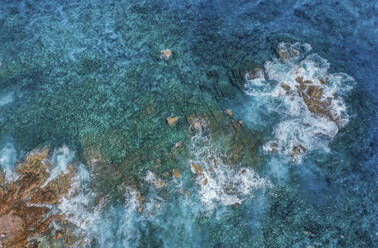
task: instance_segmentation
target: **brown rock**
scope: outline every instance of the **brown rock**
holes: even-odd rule
[[[290,89],[290,86],[286,84],[283,84],[282,82],[281,87],[287,91],[291,90]]]
[[[303,84],[302,82],[300,85],[300,89],[303,90],[305,90],[307,87],[307,85]]]
[[[295,81],[299,83],[303,83],[303,78],[299,76],[297,77],[296,77]]]
[[[164,181],[160,180],[155,180],[154,182],[154,186],[158,189],[162,188],[165,184]]]
[[[287,52],[289,51],[283,50],[277,50],[277,53],[282,61],[285,61],[289,59],[290,57],[289,53]]]
[[[63,234],[59,232],[56,234],[56,239],[61,239],[63,236]]]
[[[213,160],[215,166],[218,167],[220,163],[218,163],[220,162],[216,159]]]
[[[172,127],[176,125],[179,120],[179,117],[177,116],[173,117],[169,117],[166,119],[169,126]]]
[[[320,99],[322,97],[323,93],[323,89],[318,86],[312,85],[311,84],[308,88],[307,93],[311,98],[316,99]]]
[[[5,236],[2,242],[5,247],[28,247],[32,245],[33,239],[31,239],[36,233],[41,234],[48,234],[52,228],[50,224],[55,218],[58,220],[62,218],[53,215],[46,219],[44,218],[50,209],[43,206],[48,204],[53,205],[59,203],[60,199],[68,193],[71,188],[74,172],[71,166],[68,167],[69,173],[60,175],[50,182],[46,183],[50,175],[49,172],[51,165],[48,158],[49,150],[45,149],[35,150],[31,152],[26,156],[26,160],[17,164],[17,172],[19,176],[16,181],[10,182],[3,185],[0,191],[0,230],[4,230]],[[31,204],[37,204],[38,206],[34,206]]]
[[[182,147],[183,141],[182,140],[177,142],[176,142],[174,146],[176,148]]]
[[[174,177],[178,179],[181,178],[181,171],[178,169],[173,169],[173,172],[172,173]]]
[[[160,58],[166,60],[168,60],[172,55],[172,51],[170,49],[166,49],[161,51],[161,54]]]
[[[137,191],[136,194],[137,199],[140,205],[142,205],[143,204],[145,199],[139,191]]]
[[[201,166],[195,163],[192,164],[192,165],[195,170],[196,173],[199,174],[203,174],[203,170]]]
[[[292,150],[291,155],[293,157],[295,157],[301,154],[306,152],[306,148],[303,146],[299,144],[299,145],[294,146]]]
[[[25,223],[22,218],[16,215],[11,214],[7,214],[0,217],[0,225],[1,239],[8,241],[14,240],[17,241],[17,239],[23,236],[24,234]]]
[[[231,117],[231,119],[233,114],[232,109],[225,109],[224,112],[226,114],[230,117]]]
[[[291,52],[292,56],[296,56],[295,57],[300,55],[300,52],[298,50],[294,49],[292,49]]]
[[[305,84],[312,84],[314,83],[310,80],[306,80],[302,82]]]

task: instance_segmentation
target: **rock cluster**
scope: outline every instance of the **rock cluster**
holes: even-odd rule
[[[332,98],[329,97],[325,98],[323,96],[324,87],[326,87],[326,83],[323,79],[319,79],[319,81],[322,85],[322,86],[314,84],[314,82],[310,80],[304,80],[301,76],[296,78],[298,93],[303,99],[309,111],[316,115],[328,117],[327,118],[332,121],[338,123],[340,117],[334,115],[331,110],[332,108]]]

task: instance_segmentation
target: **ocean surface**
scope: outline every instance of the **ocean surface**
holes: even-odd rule
[[[39,238],[36,247],[255,247],[378,247],[378,168],[378,2],[373,0],[354,1],[350,0],[164,0],[0,0],[0,168],[8,183],[17,178],[16,164],[35,148],[49,146],[52,152],[51,180],[72,165],[75,172],[74,193],[66,196],[51,211],[66,215],[70,226],[53,226],[77,237],[69,245],[52,239],[48,234]],[[168,118],[176,119],[170,125]]]

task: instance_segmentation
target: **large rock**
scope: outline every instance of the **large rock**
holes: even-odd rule
[[[177,116],[173,116],[175,117],[169,117],[166,119],[168,124],[170,127],[174,127],[178,122],[179,121],[179,117]]]

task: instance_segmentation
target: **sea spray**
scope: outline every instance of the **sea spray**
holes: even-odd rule
[[[5,172],[6,180],[9,181],[13,181],[17,179],[17,173],[15,172],[14,167],[17,161],[17,152],[12,143],[6,142],[2,147],[0,151],[0,169],[1,169]]]
[[[355,84],[354,78],[342,73],[329,73],[329,63],[318,55],[314,53],[310,55],[311,45],[296,43],[292,44],[280,43],[277,50],[280,57],[266,62],[264,66],[264,73],[255,73],[247,72],[246,77],[245,93],[251,97],[251,106],[255,106],[273,116],[278,116],[279,120],[274,127],[273,134],[274,138],[264,146],[264,151],[277,153],[294,158],[297,162],[301,160],[306,151],[317,149],[328,151],[328,142],[350,121],[347,107],[342,97],[349,93]]]
[[[189,162],[192,173],[196,176],[196,182],[198,190],[199,198],[206,208],[210,210],[216,208],[219,204],[224,206],[240,204],[246,199],[253,197],[253,190],[263,189],[270,186],[269,181],[259,177],[253,169],[253,164],[248,167],[242,167],[236,168],[223,162],[222,155],[217,149],[215,144],[208,135],[205,135],[201,132],[199,132],[193,136],[190,148],[192,154],[192,158]]]
[[[67,166],[70,164],[74,157],[75,153],[69,149],[66,145],[65,145],[60,148],[56,149],[53,154],[51,160],[51,164],[54,166],[49,173],[50,173],[50,176],[42,187],[46,186],[49,182],[53,180],[57,177],[63,173],[63,174],[67,173]]]

